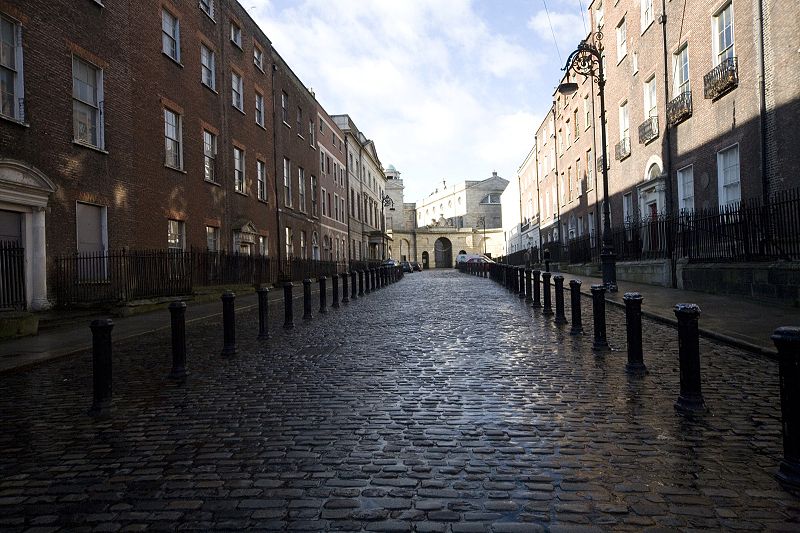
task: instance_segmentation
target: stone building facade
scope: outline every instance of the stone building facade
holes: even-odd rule
[[[317,143],[319,151],[319,184],[312,184],[312,198],[319,194],[319,206],[312,207],[312,211],[320,214],[321,228],[320,246],[322,260],[343,262],[348,260],[348,215],[347,206],[348,200],[347,173],[344,134],[321,105],[317,104],[317,118],[318,124]]]

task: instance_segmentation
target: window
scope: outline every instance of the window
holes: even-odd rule
[[[576,188],[577,195],[580,196],[583,192],[583,186],[582,181],[583,177],[581,173],[581,159],[576,159],[575,164],[575,173],[576,171],[575,178],[577,183]]]
[[[285,229],[285,244],[286,258],[290,259],[294,256],[293,239],[293,233],[291,228],[287,226]]]
[[[243,150],[235,146],[233,150],[234,158],[234,183],[236,192],[245,193],[245,155]]]
[[[256,163],[257,191],[258,199],[263,201],[267,201],[267,195],[266,172],[266,166],[263,161],[257,160]]]
[[[627,53],[627,36],[626,21],[624,17],[616,27],[617,51],[617,62],[620,62],[624,58]]]
[[[580,135],[579,118],[579,113],[577,107],[573,112],[573,127],[574,139],[576,140],[578,139]]]
[[[253,61],[254,59],[254,64],[259,70],[264,71],[263,62],[264,58],[263,56],[264,54],[262,49],[258,45],[254,45],[254,53],[253,51],[254,56]]]
[[[219,228],[210,226],[206,226],[207,246],[208,251],[215,252],[219,251]]]
[[[185,249],[185,225],[183,221],[168,219],[168,250],[181,251]]]
[[[232,105],[241,111],[243,110],[243,83],[242,78],[237,72],[232,72]]]
[[[214,5],[213,0],[200,0],[199,3],[200,8],[211,18],[214,19]]]
[[[304,212],[306,211],[306,197],[305,174],[303,168],[299,167],[298,170],[298,183],[299,205],[299,209]]]
[[[647,27],[652,23],[654,19],[653,0],[641,0],[641,31],[644,32]]]
[[[165,9],[162,9],[162,51],[176,62],[180,62],[180,40],[179,23],[178,19]]]
[[[657,115],[656,89],[655,76],[653,76],[644,83],[644,111],[645,117],[656,117]]]
[[[603,26],[604,22],[604,9],[602,0],[599,0],[597,4],[595,12],[595,19],[597,28],[599,29]]]
[[[284,123],[288,125],[288,97],[287,93],[283,92],[281,94],[281,116]]]
[[[73,76],[72,85],[73,107],[73,132],[75,140],[99,148],[103,148],[102,100],[103,96],[103,71],[77,57],[73,56],[72,60]]]
[[[302,119],[303,113],[302,108],[298,106],[296,115],[297,133],[298,135],[302,136]]]
[[[241,29],[239,25],[232,21],[231,20],[230,29],[230,39],[237,47],[241,48],[242,46],[241,33]]]
[[[284,202],[286,207],[292,207],[292,192],[291,188],[290,167],[290,160],[284,157],[283,162],[283,170],[284,192]]]
[[[584,97],[583,107],[584,115],[584,128],[589,129],[591,122],[591,103],[588,95]]]
[[[688,45],[684,45],[675,55],[674,61],[675,77],[675,94],[680,95],[690,91],[689,66]]]
[[[719,64],[725,60],[734,57],[733,12],[733,8],[732,3],[728,3],[718,14],[713,17],[713,45],[715,56],[715,65]]]
[[[326,189],[322,188],[321,190],[322,202],[322,215],[325,216],[329,216],[329,212],[327,208],[326,199]]]
[[[693,170],[693,166],[691,165],[677,170],[677,176],[679,203],[679,209],[690,211],[694,209],[694,193]]]
[[[201,43],[201,82],[212,89],[215,89],[215,55],[213,51]]]
[[[216,182],[216,160],[217,146],[216,135],[206,130],[203,130],[204,171],[204,179],[211,182]]]
[[[638,52],[633,52],[631,60],[631,66],[632,74],[635,75],[638,73]]]
[[[575,197],[575,192],[573,182],[572,167],[568,167],[567,172],[567,181],[569,190],[568,193],[568,198],[571,202]]]
[[[300,235],[300,255],[301,259],[305,259],[307,258],[306,247],[306,232],[303,230],[301,230]]]
[[[256,92],[255,101],[255,119],[257,124],[264,127],[264,98],[262,94]]]
[[[340,208],[339,198],[337,194],[333,194],[334,200],[334,219],[338,221],[339,219],[340,221],[339,206]]]
[[[311,177],[311,210],[313,216],[318,216],[318,188],[317,179],[313,174]]]
[[[310,118],[309,123],[309,136],[310,146],[314,147],[315,145],[315,129],[314,120]]]
[[[629,138],[629,111],[627,101],[621,104],[619,108],[619,118],[620,140],[623,140]]]
[[[632,193],[627,193],[623,195],[623,220],[624,224],[629,225],[632,221],[633,216],[633,212]]]
[[[22,34],[20,25],[5,16],[0,15],[0,114],[20,121],[24,121],[22,63]]]
[[[720,205],[726,205],[739,202],[741,198],[739,158],[739,149],[737,144],[731,147],[717,153],[717,161]]]
[[[259,254],[262,256],[269,256],[268,249],[268,237],[263,235],[258,237]]]
[[[571,144],[571,133],[572,127],[568,119],[565,124],[565,130],[566,146],[568,149]]]
[[[590,189],[594,187],[594,173],[595,163],[593,160],[592,149],[588,149],[586,153],[587,182],[587,189]]]
[[[182,169],[182,137],[181,116],[177,113],[164,107],[165,137],[165,164],[170,167],[177,169]]]

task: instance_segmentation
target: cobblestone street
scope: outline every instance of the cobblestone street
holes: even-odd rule
[[[676,414],[673,405],[679,390],[677,335],[673,328],[644,319],[644,357],[650,373],[642,379],[625,375],[624,314],[608,306],[609,342],[618,350],[598,356],[591,349],[590,300],[583,299],[585,335],[576,338],[492,281],[447,270],[418,273],[327,313],[283,331],[277,306],[271,313],[272,340],[257,342],[256,310],[237,316],[238,356],[222,359],[222,319],[187,324],[188,380],[182,387],[165,379],[170,367],[169,331],[114,344],[114,402],[109,416],[95,420],[85,414],[91,403],[91,353],[2,376],[0,452],[0,529],[4,531],[124,531],[194,529],[426,531],[442,532],[572,530],[578,527],[638,531],[646,528],[792,530],[800,529],[800,500],[781,489],[773,477],[782,456],[777,362],[701,339],[703,391],[710,412],[693,420]]]

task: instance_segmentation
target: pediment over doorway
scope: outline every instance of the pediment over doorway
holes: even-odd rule
[[[40,171],[34,167],[18,160],[0,158],[0,201],[29,206],[40,207],[46,207],[50,195],[56,191],[56,185]]]

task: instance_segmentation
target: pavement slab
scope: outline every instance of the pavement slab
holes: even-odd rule
[[[706,414],[686,418],[673,409],[679,386],[676,330],[667,324],[644,318],[644,359],[650,373],[637,379],[624,373],[624,314],[616,306],[607,308],[610,352],[593,353],[589,334],[575,336],[492,281],[447,270],[415,274],[285,332],[275,314],[272,339],[258,341],[256,309],[242,309],[237,316],[237,356],[221,358],[222,326],[219,315],[187,323],[188,380],[182,385],[169,381],[170,339],[167,329],[114,343],[114,400],[102,417],[86,416],[91,402],[91,352],[85,351],[42,365],[0,375],[0,530],[145,531],[182,528],[329,531],[530,531],[722,529],[797,530],[800,526],[800,499],[782,490],[773,477],[782,456],[777,362],[705,338],[700,341]],[[584,328],[590,331],[589,305],[583,305]]]

